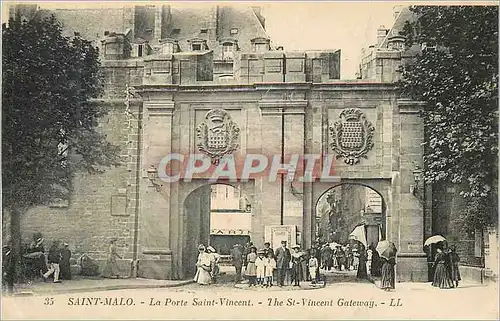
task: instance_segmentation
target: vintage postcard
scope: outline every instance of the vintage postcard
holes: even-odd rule
[[[498,5],[494,2],[419,3],[395,2],[147,2],[5,1],[2,10],[2,320],[142,319],[147,320],[192,319],[233,320],[303,319],[322,320],[485,319],[498,320],[499,235],[498,230]]]

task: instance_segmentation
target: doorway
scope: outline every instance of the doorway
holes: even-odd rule
[[[196,272],[196,265],[198,254],[198,246],[202,243],[205,247],[212,246],[221,257],[221,264],[229,263],[231,250],[235,244],[243,245],[250,241],[251,235],[252,205],[251,201],[242,190],[241,186],[234,186],[229,184],[217,183],[198,187],[187,196],[184,202],[184,237],[182,265],[185,278],[193,277]]]
[[[359,257],[362,250],[368,257],[369,247],[374,251],[379,241],[386,238],[386,222],[385,217],[386,207],[383,197],[375,190],[364,185],[351,183],[343,183],[327,190],[320,196],[316,204],[314,227],[316,243],[320,245],[325,253],[321,263],[326,273],[330,272],[337,277],[355,278],[359,265]],[[325,246],[332,250],[325,251]],[[333,258],[327,259],[330,255]]]

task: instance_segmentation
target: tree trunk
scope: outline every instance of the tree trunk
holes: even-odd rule
[[[18,279],[20,273],[21,261],[21,236],[20,217],[22,211],[17,208],[11,208],[9,212],[10,212],[10,230],[11,238],[10,242],[11,248],[11,256],[7,273],[7,279],[8,291],[12,293],[14,289],[14,285]]]

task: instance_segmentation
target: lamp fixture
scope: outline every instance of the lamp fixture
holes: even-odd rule
[[[420,200],[422,203],[424,199],[424,185],[423,172],[420,166],[416,165],[414,171],[413,169],[413,174],[415,185],[410,185],[410,193]]]
[[[148,168],[147,172],[148,178],[151,182],[155,188],[158,192],[161,190],[162,185],[159,181],[158,177],[158,173],[157,168],[153,165],[152,165]]]

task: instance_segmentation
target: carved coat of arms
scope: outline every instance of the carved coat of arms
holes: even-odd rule
[[[223,109],[218,108],[210,110],[206,115],[205,119],[197,128],[197,136],[199,140],[197,145],[198,149],[208,155],[212,159],[212,163],[217,164],[223,156],[233,153],[239,146],[237,142],[239,137],[240,128],[232,121],[228,112]]]
[[[374,127],[366,118],[364,114],[358,109],[345,109],[340,114],[340,120],[334,123],[334,125],[329,128],[332,140],[330,144],[332,148],[337,154],[336,158],[342,158],[343,156],[345,164],[353,165],[359,163],[359,157],[367,158],[366,154],[373,148],[373,139]]]

